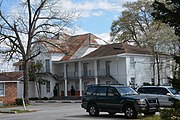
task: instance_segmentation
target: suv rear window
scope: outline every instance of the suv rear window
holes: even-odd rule
[[[108,96],[112,96],[119,95],[119,94],[115,88],[111,87],[109,87],[108,90]]]
[[[138,91],[140,93],[149,94],[153,94],[166,95],[168,93],[169,93],[167,89],[166,88],[156,87],[146,87],[142,88],[139,88]]]
[[[101,96],[106,96],[107,91],[107,87],[103,86],[99,87],[98,87],[96,95]]]
[[[154,87],[153,88],[149,87],[144,87],[146,88],[139,88],[138,91],[139,93],[150,94],[158,94],[158,88]]]
[[[162,95],[167,95],[165,94],[169,93],[167,89],[165,88],[159,88],[159,94]]]
[[[94,93],[96,91],[97,87],[95,86],[92,86],[88,87],[85,93],[85,95],[92,95],[92,93]]]
[[[133,95],[138,93],[133,89],[128,87],[116,87],[116,88],[121,95]]]

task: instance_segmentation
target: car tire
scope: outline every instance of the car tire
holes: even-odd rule
[[[110,116],[114,116],[116,113],[117,112],[108,112]]]
[[[125,106],[124,111],[124,113],[127,118],[132,118],[130,119],[134,118],[132,119],[137,118],[137,113],[134,107],[135,106],[130,105],[126,105],[128,106]]]
[[[88,108],[89,114],[91,116],[98,116],[99,115],[99,111],[96,105],[94,104],[90,104]]]

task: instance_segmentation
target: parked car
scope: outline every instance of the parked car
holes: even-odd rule
[[[171,107],[175,99],[176,100],[180,100],[180,95],[176,89],[171,86],[142,86],[137,89],[138,94],[139,92],[141,96],[142,95],[148,98],[149,97],[154,97],[158,98],[159,102],[161,107]]]
[[[81,107],[87,110],[85,111],[90,113],[88,114],[91,116],[98,116],[99,114],[99,112],[107,112],[111,115],[115,115],[117,113],[124,113],[127,118],[136,118],[138,113],[150,114],[154,114],[158,111],[159,105],[158,99],[154,98],[146,98],[140,95],[134,90],[131,88],[126,86],[116,85],[89,85],[82,99],[82,102]]]

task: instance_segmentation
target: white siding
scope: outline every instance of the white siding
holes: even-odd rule
[[[56,64],[52,64],[52,68],[53,68],[52,72],[53,74],[57,74],[59,76],[63,76],[64,68],[63,69],[63,64],[58,64],[54,63]]]
[[[22,98],[23,94],[23,90],[24,86],[23,88],[23,82],[18,82],[17,85],[17,98]]]
[[[135,63],[136,61],[135,68],[135,80],[137,85],[142,85],[144,82],[151,83],[151,78],[153,78],[153,68],[150,67],[150,57],[135,57]]]
[[[36,86],[34,81],[29,81],[29,98],[31,98],[38,97],[37,90]]]
[[[54,80],[55,79],[50,76],[45,76],[44,80],[45,79],[48,81],[50,81],[50,92],[47,92],[47,88],[46,87],[47,83],[45,81],[45,84],[41,86],[41,93],[42,91],[41,95],[42,99],[44,97],[51,98],[49,97],[53,97],[53,91],[56,81]]]
[[[126,69],[126,60],[125,62],[126,59],[122,57],[113,57],[115,58],[111,58],[110,61],[111,61],[110,66],[110,72],[111,76],[117,80],[120,84],[122,84],[126,85],[126,81],[127,79],[126,74],[127,76]]]

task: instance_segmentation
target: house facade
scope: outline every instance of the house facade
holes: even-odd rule
[[[54,70],[55,71],[51,71],[58,76],[59,81],[60,82],[56,83],[59,89],[59,95],[67,96],[71,95],[70,94],[71,85],[75,87],[75,91],[77,91],[77,95],[81,96],[86,89],[87,85],[94,84],[121,84],[126,86],[130,86],[135,88],[144,84],[142,83],[148,83],[156,85],[158,84],[158,77],[156,69],[156,64],[153,63],[153,57],[149,51],[126,44],[118,43],[113,44],[103,45],[94,51],[78,59],[72,59],[65,61],[56,61],[52,62]],[[170,67],[162,68],[162,66],[169,63],[167,56],[161,56],[161,63],[160,79],[161,79],[160,84],[168,84],[167,77],[170,75],[171,69]]]
[[[93,84],[122,84],[126,86],[130,86],[135,88],[144,84],[142,83],[148,83],[157,85],[160,78],[160,84],[167,84],[168,82],[167,77],[171,77],[170,57],[163,55],[159,57],[159,64],[161,69],[157,73],[157,64],[154,60],[153,55],[147,50],[123,43],[108,44],[101,39],[90,33],[81,35],[71,36],[64,34],[59,35],[52,39],[44,39],[33,47],[34,51],[40,50],[41,54],[34,59],[35,63],[39,62],[43,64],[42,73],[42,79],[46,80],[41,86],[41,97],[47,97],[49,98],[55,96],[82,96],[88,85]],[[32,81],[30,84],[30,97],[38,97],[37,83]],[[49,41],[55,45],[48,44],[45,40]],[[72,88],[75,91],[72,95]]]
[[[11,104],[15,103],[16,98],[18,98],[19,84],[22,77],[22,72],[2,72],[4,73],[0,73],[0,101],[4,104]]]

